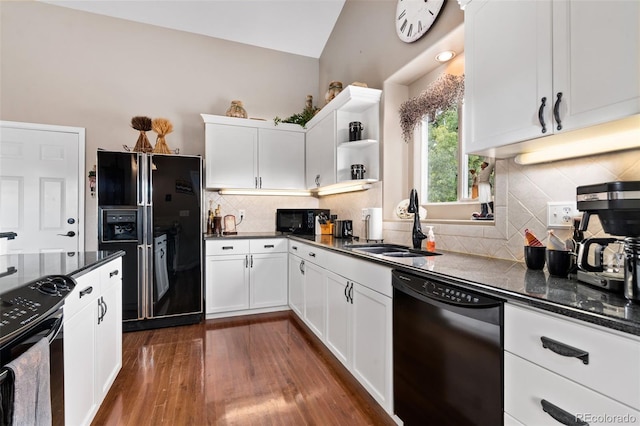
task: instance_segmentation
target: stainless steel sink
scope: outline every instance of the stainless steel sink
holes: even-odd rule
[[[362,251],[373,254],[380,254],[386,252],[390,252],[403,251],[408,250],[408,247],[400,245],[394,244],[388,244],[378,243],[376,244],[349,244],[345,245],[345,248]]]
[[[374,244],[348,244],[343,247],[374,255],[379,255],[387,257],[400,257],[405,258],[431,256],[436,255],[440,255],[440,253],[430,252],[417,249],[412,249],[406,246],[395,244],[389,244],[378,243]]]
[[[408,251],[404,251],[402,252],[391,252],[381,253],[382,256],[389,257],[400,257],[405,258],[420,257],[424,257],[425,255],[426,254],[414,253]]]

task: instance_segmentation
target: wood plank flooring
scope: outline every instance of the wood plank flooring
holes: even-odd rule
[[[94,420],[93,425],[363,425],[391,425],[395,424],[346,370],[291,312],[284,312],[208,321],[195,325],[125,333],[123,337],[123,367]]]

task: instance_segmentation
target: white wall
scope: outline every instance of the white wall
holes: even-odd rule
[[[86,171],[93,169],[97,148],[123,150],[123,144],[134,146],[139,134],[130,127],[131,117],[138,115],[169,118],[175,130],[166,137],[169,147],[185,154],[204,155],[204,126],[199,113],[224,115],[232,99],[241,99],[250,117],[272,119],[276,116],[287,117],[302,110],[308,93],[318,99],[317,89],[319,60],[168,29],[101,16],[33,1],[8,2],[0,0],[0,120],[86,127]],[[86,249],[96,249],[96,204],[86,185]],[[149,131],[148,138],[155,145],[156,134]],[[317,200],[311,198],[308,202],[317,204]]]

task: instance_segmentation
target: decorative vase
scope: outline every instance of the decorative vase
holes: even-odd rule
[[[233,100],[230,107],[229,108],[226,112],[226,116],[232,117],[243,118],[248,118],[248,116],[246,110],[244,109],[242,101],[238,100]]]
[[[342,82],[338,81],[333,81],[331,82],[330,82],[328,91],[327,91],[325,96],[325,100],[327,104],[338,94],[343,90]]]

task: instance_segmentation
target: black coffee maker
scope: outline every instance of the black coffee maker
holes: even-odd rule
[[[623,237],[624,257],[624,276],[623,287],[624,295],[627,299],[640,303],[640,181],[618,181],[613,182],[577,187],[577,209],[584,212],[580,225],[579,231],[587,231],[590,216],[594,214],[598,216],[604,232],[611,235]],[[589,240],[585,240],[583,244],[589,244]],[[594,267],[585,267],[593,271]],[[587,264],[583,262],[582,269]]]

